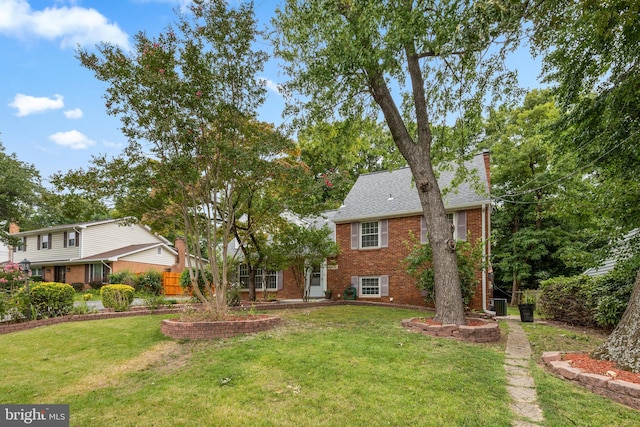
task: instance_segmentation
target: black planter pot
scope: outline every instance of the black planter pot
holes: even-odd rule
[[[519,304],[518,306],[520,314],[521,320],[521,322],[533,322],[534,320],[534,316],[535,304]]]

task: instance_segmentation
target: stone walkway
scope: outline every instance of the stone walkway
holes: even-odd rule
[[[505,367],[507,383],[507,389],[512,399],[511,409],[515,416],[514,427],[541,426],[544,420],[542,411],[537,403],[537,396],[534,381],[529,370],[529,363],[532,352],[526,335],[519,323],[520,319],[515,316],[510,316],[506,318],[509,328],[506,349]]]

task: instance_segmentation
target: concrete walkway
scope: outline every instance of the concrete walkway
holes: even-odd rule
[[[507,383],[507,389],[511,397],[511,410],[517,416],[513,424],[516,427],[541,426],[544,420],[542,411],[537,403],[537,396],[534,381],[529,370],[529,363],[532,352],[526,335],[519,323],[520,319],[516,316],[508,316],[506,320],[509,327],[506,349],[505,367]]]

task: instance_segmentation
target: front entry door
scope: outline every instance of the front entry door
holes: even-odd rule
[[[324,297],[324,291],[322,286],[321,273],[321,266],[314,267],[311,275],[309,293],[309,298],[320,298]]]
[[[62,266],[56,266],[54,272],[54,281],[58,283],[66,283],[66,267]]]

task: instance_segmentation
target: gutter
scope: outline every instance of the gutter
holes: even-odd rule
[[[483,258],[482,281],[482,308],[483,312],[492,316],[496,315],[496,311],[491,311],[487,309],[487,260],[489,259],[488,255],[490,254],[490,245],[489,243],[483,251]],[[487,234],[486,230],[487,224],[487,205],[483,203],[482,208],[482,241],[484,245],[488,241],[486,240]]]

